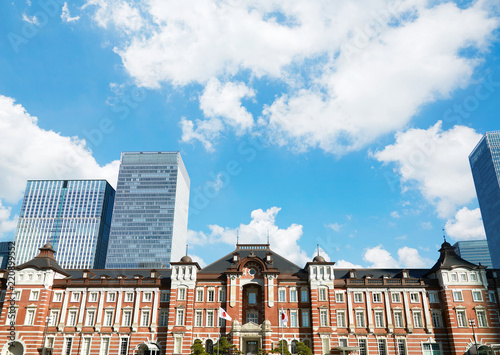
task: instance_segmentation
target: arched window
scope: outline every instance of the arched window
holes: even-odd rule
[[[206,344],[205,348],[207,353],[212,354],[213,352],[213,341],[209,339],[207,341],[206,339]]]
[[[291,354],[297,354],[297,340],[293,340],[291,344]]]

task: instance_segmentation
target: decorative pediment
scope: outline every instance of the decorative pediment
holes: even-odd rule
[[[262,330],[262,329],[261,325],[259,325],[251,321],[247,323],[243,325],[242,324],[241,331],[251,332],[260,331]]]

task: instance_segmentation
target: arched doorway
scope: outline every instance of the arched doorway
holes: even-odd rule
[[[143,343],[139,345],[138,345],[136,354],[141,355],[159,355],[160,351],[159,347],[156,343],[152,343],[148,342],[149,343]]]
[[[24,353],[24,345],[17,341],[15,341],[11,344],[9,345],[5,345],[8,347],[7,348],[4,353],[6,355],[23,355]]]
[[[207,339],[209,340],[206,340],[205,351],[210,354],[213,354],[213,347],[214,345],[212,340],[211,339]]]

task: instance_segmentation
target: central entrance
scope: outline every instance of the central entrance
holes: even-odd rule
[[[246,341],[246,354],[257,354],[258,350],[258,342],[254,340],[248,340],[250,341]]]

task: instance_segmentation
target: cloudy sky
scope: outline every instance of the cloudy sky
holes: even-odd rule
[[[0,233],[2,240],[13,240],[26,179],[105,178],[115,186],[121,151],[181,151],[191,179],[189,230],[190,253],[205,265],[233,249],[238,233],[241,243],[264,243],[269,235],[272,248],[302,266],[313,257],[318,243],[322,253],[342,267],[426,267],[436,261],[444,229],[450,241],[485,238],[467,157],[485,132],[499,129],[500,102],[500,9],[497,1],[361,0],[357,1],[241,0],[128,1],[122,0],[95,0],[66,2],[58,0],[0,2]]]

